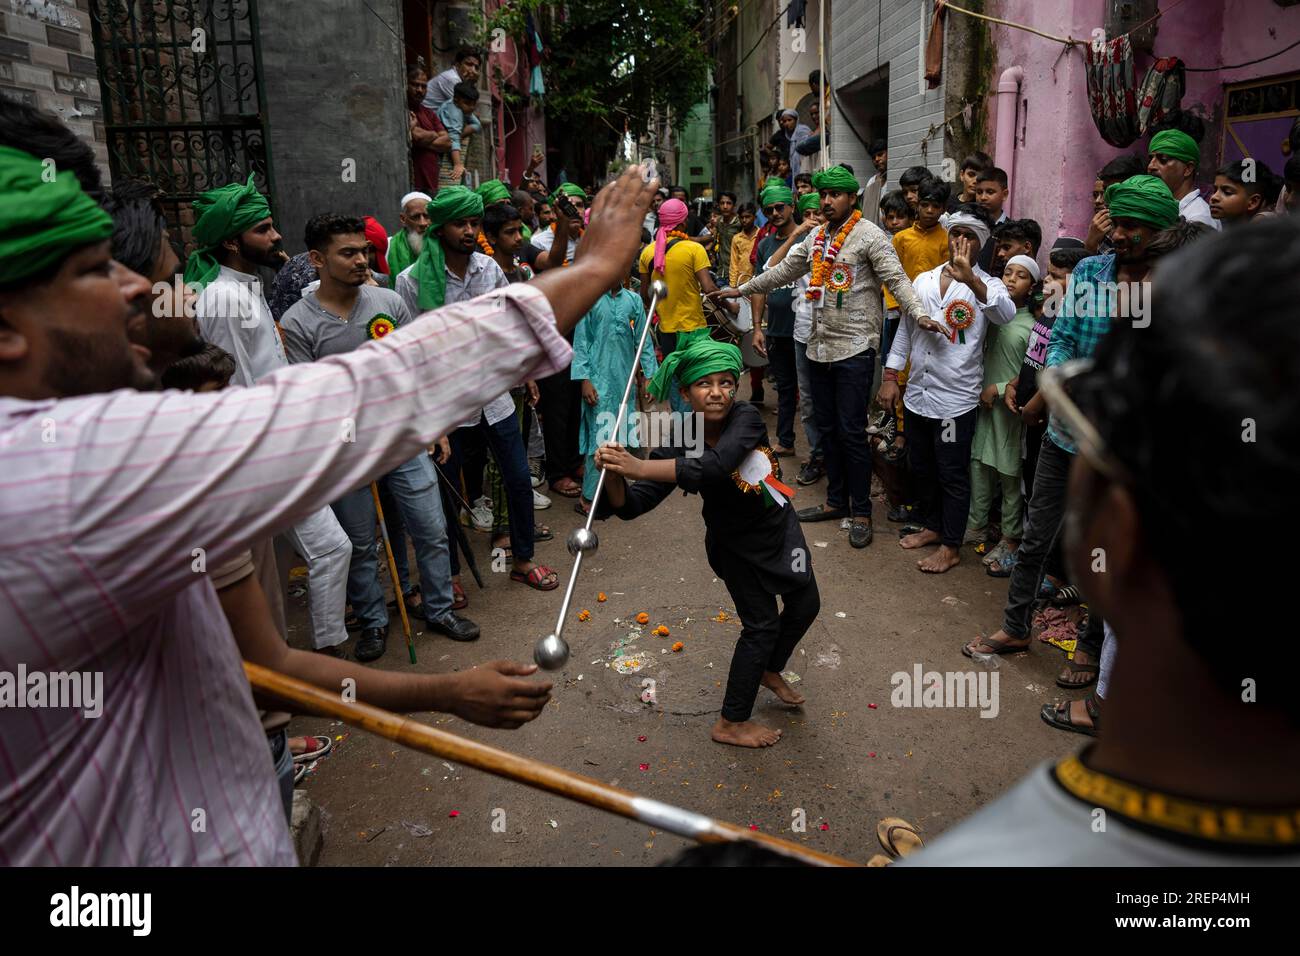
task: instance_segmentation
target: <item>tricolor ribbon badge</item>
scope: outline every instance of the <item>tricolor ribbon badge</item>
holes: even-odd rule
[[[768,502],[783,507],[796,492],[776,477],[776,462],[774,453],[768,447],[761,447],[753,450],[746,456],[733,476],[742,491],[761,493]]]

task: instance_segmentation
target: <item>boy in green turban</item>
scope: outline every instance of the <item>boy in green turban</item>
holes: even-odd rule
[[[638,459],[619,444],[607,443],[596,451],[595,463],[606,470],[605,494],[598,504],[597,517],[617,516],[628,521],[650,511],[677,489],[701,495],[706,528],[705,548],[711,568],[726,585],[743,626],[732,659],[720,718],[711,730],[713,741],[756,749],[777,743],[782,733],[750,719],[760,685],[769,688],[787,705],[799,706],[805,699],[780,676],[797,644],[816,618],[821,603],[806,544],[789,498],[794,492],[782,483],[760,411],[750,403],[734,401],[742,360],[739,348],[704,337],[668,355],[647,388],[660,401],[675,386],[693,409],[669,446],[656,448],[647,460]]]

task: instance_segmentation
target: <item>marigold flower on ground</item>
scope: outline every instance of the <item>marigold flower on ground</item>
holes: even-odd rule
[[[579,612],[578,617],[579,621],[585,621],[589,620],[591,616],[591,611],[584,609]]]
[[[672,644],[672,650],[675,652],[681,652],[684,648],[684,644],[679,641]]]
[[[599,592],[597,598],[598,602],[602,603],[607,601],[607,595],[603,592]]]
[[[645,612],[641,612],[636,615],[636,620],[638,624],[644,624],[648,623],[649,619],[649,614]]]

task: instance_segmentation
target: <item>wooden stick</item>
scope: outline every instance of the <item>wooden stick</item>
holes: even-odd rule
[[[337,694],[245,661],[244,670],[253,688],[295,704],[308,712],[328,716],[415,749],[610,812],[703,843],[747,841],[805,864],[823,866],[856,866],[852,861],[638,795],[585,776],[448,733],[403,716],[367,704],[344,702]]]
[[[385,521],[376,481],[371,481],[370,486],[387,558],[390,576],[394,593],[408,647],[410,663],[416,664],[416,654],[413,643],[413,635],[405,603],[405,598],[398,575],[394,554]]]

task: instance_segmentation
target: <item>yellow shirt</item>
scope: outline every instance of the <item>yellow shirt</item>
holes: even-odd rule
[[[753,236],[747,235],[743,230],[737,233],[732,240],[728,282],[732,287],[736,287],[753,277],[754,266],[750,263],[750,258],[758,233],[757,228]]]
[[[667,283],[668,295],[658,303],[659,329],[664,332],[672,333],[689,331],[703,327],[705,323],[700,295],[701,288],[697,273],[701,269],[707,270],[710,265],[707,253],[702,245],[692,240],[678,240],[666,254],[664,273],[653,273],[652,278],[661,277]],[[643,251],[639,261],[641,274],[651,274],[653,268],[654,244],[650,243]]]
[[[905,272],[911,281],[919,275],[930,270],[947,261],[949,256],[947,230],[937,224],[927,231],[914,224],[893,235],[893,244]],[[899,307],[886,288],[885,293],[886,308],[894,309]]]

